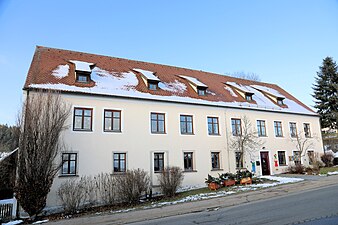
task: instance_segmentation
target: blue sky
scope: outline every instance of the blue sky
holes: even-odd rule
[[[65,0],[51,1],[0,0],[0,72],[2,87],[0,91],[0,123],[14,124],[22,102],[22,89],[36,45],[80,51],[189,68],[225,74],[240,72],[255,73],[259,75],[262,81],[277,84],[308,105],[313,105],[312,84],[323,58],[330,56],[338,61],[338,0],[278,0],[270,1],[266,0],[206,1],[189,0],[153,1],[148,0],[90,1]]]

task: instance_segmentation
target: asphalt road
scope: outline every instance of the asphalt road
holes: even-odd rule
[[[219,208],[218,207],[209,209],[201,212],[192,213],[176,216],[167,217],[159,219],[144,221],[131,224],[135,225],[152,225],[159,224],[163,225],[182,224],[206,224],[211,225],[215,224],[238,225],[252,225],[271,224],[275,225],[296,224],[312,225],[327,224],[338,224],[338,184],[327,187],[321,187],[315,190],[306,191],[299,193],[290,194],[285,196],[252,202],[231,207]]]

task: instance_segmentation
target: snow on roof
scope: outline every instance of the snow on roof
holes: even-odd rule
[[[96,64],[82,61],[73,60],[69,60],[70,62],[75,64],[75,70],[78,71],[92,72],[92,71],[91,67]]]
[[[160,81],[160,79],[154,75],[154,72],[140,69],[134,68],[133,70],[138,72],[142,74],[149,80]]]
[[[211,101],[202,99],[183,96],[178,96],[174,95],[170,96],[165,96],[147,93],[136,90],[136,86],[138,85],[138,80],[135,74],[131,71],[118,73],[113,72],[109,72],[98,67],[94,67],[92,74],[92,79],[95,83],[95,87],[83,87],[72,85],[59,83],[55,84],[50,83],[40,84],[30,84],[29,87],[34,88],[50,89],[64,91],[97,94],[145,99],[160,100],[173,102],[177,102],[197,104],[216,106],[220,106],[242,108],[250,108],[269,111],[289,112],[296,113],[302,113],[316,115],[315,113],[310,111],[291,100],[286,99],[285,103],[289,108],[283,108],[276,105],[259,91],[249,86],[245,86],[249,91],[254,93],[253,98],[256,104],[248,102],[241,102]],[[159,83],[159,87],[164,90],[175,92],[180,92],[186,89],[185,85],[177,81],[174,83]]]
[[[249,85],[252,87],[259,90],[264,92],[270,95],[280,98],[285,98],[285,96],[284,96],[278,92],[278,91],[271,88],[265,87],[266,86],[256,85]]]
[[[187,86],[183,83],[182,83],[177,80],[174,81],[176,82],[165,83],[167,82],[160,82],[158,85],[160,89],[167,91],[179,93],[184,93],[184,91],[186,91]]]
[[[52,71],[52,75],[59,79],[63,78],[67,76],[68,76],[69,70],[69,65],[65,64],[67,65],[59,65],[56,69]]]
[[[253,92],[252,92],[252,88],[249,88],[249,86],[241,85],[234,82],[226,82],[226,84],[238,89],[243,92],[246,93],[255,93]]]
[[[228,86],[225,86],[224,89],[230,92],[231,96],[235,97],[239,97],[238,96],[233,90],[233,89]]]
[[[199,87],[205,87],[207,88],[208,86],[201,82],[197,79],[193,77],[181,75],[178,76],[180,77],[187,80],[192,83]]]

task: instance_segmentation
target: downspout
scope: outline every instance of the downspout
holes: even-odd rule
[[[227,152],[228,164],[227,162],[228,168],[228,172],[230,172],[230,161],[229,144],[228,146],[229,140],[229,135],[227,123],[226,112],[224,109],[225,126],[225,135],[226,139],[225,148]]]

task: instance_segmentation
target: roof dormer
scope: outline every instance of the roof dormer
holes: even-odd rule
[[[208,86],[201,82],[196,78],[191,77],[182,75],[180,75],[178,76],[188,81],[189,85],[194,89],[197,94],[201,96],[205,96],[206,95],[206,91],[208,87]]]
[[[245,86],[243,86],[234,82],[226,82],[225,84],[229,87],[233,89],[242,97],[247,101],[250,102],[254,101],[253,98],[254,93],[249,89]]]
[[[154,72],[140,69],[136,69],[134,68],[133,70],[141,74],[141,77],[144,82],[150,91],[151,90],[157,90],[158,88],[158,84],[160,81],[160,80],[157,76],[153,75],[155,74]]]
[[[75,66],[75,74],[76,82],[87,83],[89,83],[91,79],[91,73],[95,65],[94,63],[90,63],[81,61],[73,60],[69,60],[69,62],[73,63]]]
[[[274,89],[263,86],[257,85],[250,85],[254,88],[261,92],[276,104],[280,106],[285,106],[284,102],[285,96],[281,95],[278,91],[274,90]]]

